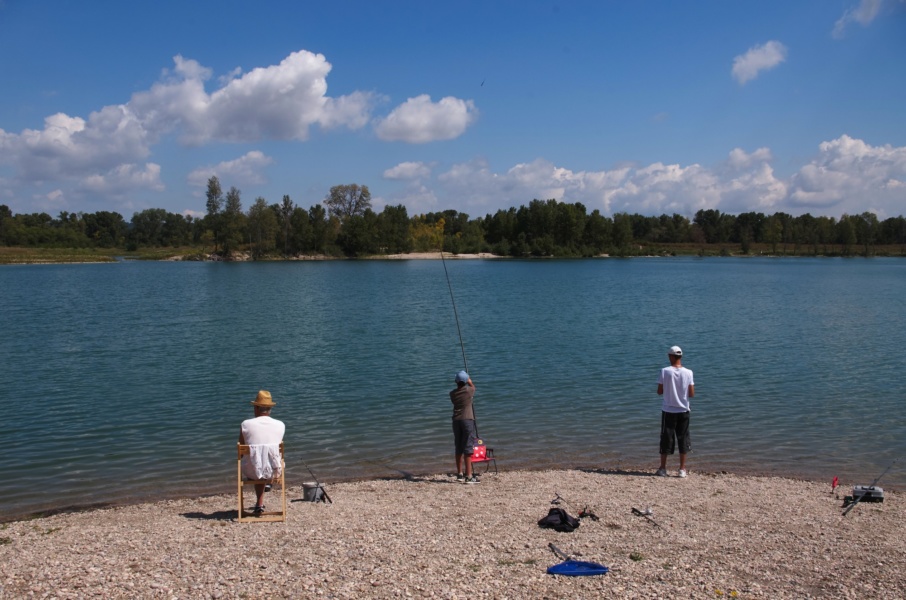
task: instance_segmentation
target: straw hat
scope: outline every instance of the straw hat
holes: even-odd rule
[[[252,405],[257,407],[268,408],[275,406],[276,404],[272,399],[271,395],[269,391],[262,390],[258,392],[255,400],[251,402]]]

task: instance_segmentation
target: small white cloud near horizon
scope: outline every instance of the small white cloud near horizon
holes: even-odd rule
[[[386,141],[400,141],[415,144],[454,139],[460,136],[477,120],[478,112],[472,100],[464,100],[452,97],[445,97],[436,103],[432,102],[429,95],[423,94],[408,100],[397,107],[388,115],[375,121],[374,130],[379,139]]]
[[[752,47],[744,54],[734,58],[731,74],[741,86],[756,78],[763,71],[772,69],[786,60],[787,49],[780,41],[772,40],[762,45]]]
[[[213,176],[217,176],[223,186],[257,185],[266,183],[267,179],[262,171],[273,162],[272,158],[257,150],[253,150],[238,158],[230,161],[224,161],[213,166],[207,166],[198,168],[189,173],[186,180],[189,186],[196,188],[194,195],[201,196],[206,188],[208,180]]]
[[[426,178],[431,174],[431,167],[420,161],[408,161],[400,163],[393,167],[385,170],[382,175],[384,179],[393,180],[414,180]]]
[[[860,0],[859,4],[854,8],[848,8],[840,18],[836,22],[832,31],[832,37],[836,39],[842,39],[846,35],[846,30],[850,24],[855,22],[866,28],[878,16],[883,2],[882,0]]]

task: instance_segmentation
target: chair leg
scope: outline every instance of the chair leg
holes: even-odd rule
[[[243,489],[243,485],[241,471],[241,466],[237,467],[238,497],[238,506],[237,521],[242,522],[243,518],[244,506]]]

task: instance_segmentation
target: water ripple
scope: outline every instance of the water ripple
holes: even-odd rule
[[[0,268],[0,401],[21,416],[8,420],[0,438],[10,458],[2,509],[8,514],[75,504],[231,489],[237,429],[258,389],[270,389],[278,405],[275,415],[287,422],[288,476],[295,482],[310,478],[305,464],[326,480],[452,470],[449,388],[463,358],[446,279],[438,261],[244,264],[146,263]],[[679,342],[696,377],[693,419],[694,466],[772,472],[867,483],[903,451],[906,438],[903,397],[890,382],[903,368],[900,352],[906,343],[902,300],[906,287],[901,260],[644,259],[557,261],[448,261],[470,371],[477,385],[476,406],[480,432],[506,467],[655,465],[660,404],[655,379],[667,346]],[[887,475],[887,485],[906,485],[902,470]]]

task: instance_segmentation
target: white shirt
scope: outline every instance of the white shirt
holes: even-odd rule
[[[250,479],[271,479],[280,475],[282,468],[282,462],[278,446],[282,442],[285,431],[285,423],[267,416],[261,416],[242,421],[241,430],[245,444],[250,445],[250,454],[243,457],[242,466],[243,475]]]
[[[282,442],[285,431],[285,424],[278,420],[274,419],[269,416],[260,416],[243,421],[241,425],[241,430],[245,444],[249,445],[270,444],[278,444]]]
[[[685,367],[679,367],[667,366],[660,371],[657,383],[663,386],[663,396],[662,411],[670,413],[681,413],[690,411],[690,407],[688,391],[690,386],[694,385],[693,372]]]

